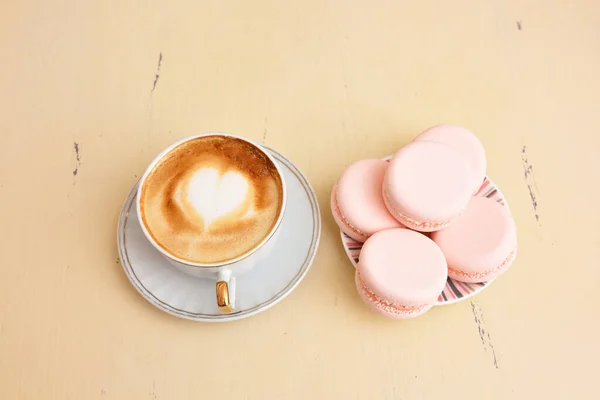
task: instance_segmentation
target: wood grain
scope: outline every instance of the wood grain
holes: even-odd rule
[[[600,310],[595,300],[600,281],[600,217],[596,182],[600,182],[600,100],[600,8],[596,1],[488,1],[460,0],[449,2],[308,0],[303,2],[249,1],[132,1],[25,0],[0,2],[0,399],[190,399],[218,397],[232,399],[427,399],[446,397],[498,399],[559,398],[598,399],[596,362],[600,355]],[[260,141],[288,156],[310,179],[319,197],[324,223],[320,249],[309,275],[292,295],[275,307],[248,320],[210,326],[179,320],[152,308],[129,284],[117,259],[115,239],[116,220],[122,201],[147,164],[163,147],[187,135],[211,131],[233,132]],[[469,301],[434,310],[411,322],[387,321],[365,308],[353,287],[353,274],[327,206],[331,187],[347,163],[363,158],[386,156],[428,126],[443,122],[462,124],[477,133],[488,151],[488,173],[506,195],[518,225],[520,252],[514,267],[486,291]]]

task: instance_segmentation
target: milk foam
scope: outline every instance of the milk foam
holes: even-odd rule
[[[278,220],[283,204],[282,180],[274,164],[259,149],[242,140],[215,135],[196,139],[185,143],[174,149],[159,162],[148,175],[142,188],[140,206],[143,222],[156,243],[170,253],[182,259],[200,263],[215,263],[229,260],[244,254],[259,245],[263,239],[269,235]]]
[[[182,195],[186,196],[189,203],[202,219],[204,229],[209,229],[211,224],[221,217],[234,216],[231,214],[239,214],[241,218],[248,213],[250,204],[248,197],[251,193],[250,184],[244,176],[235,171],[229,171],[221,175],[218,170],[211,168],[200,168],[192,175],[187,183],[187,187],[180,191],[179,196],[180,206],[185,209],[182,205],[181,198]]]

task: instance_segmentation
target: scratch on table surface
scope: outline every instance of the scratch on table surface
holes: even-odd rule
[[[485,328],[485,321],[483,317],[483,312],[480,306],[477,306],[472,300],[470,303],[476,324],[477,324],[479,336],[485,351],[486,352],[490,351],[493,357],[493,363],[495,368],[499,370],[498,361],[496,355],[495,349],[492,342],[490,333]]]
[[[151,391],[149,394],[149,398],[152,399],[157,399],[157,397],[155,393],[155,381],[153,381]]]
[[[264,127],[262,140],[262,144],[265,144],[268,131],[267,126],[268,119],[269,118],[265,117],[264,122]]]
[[[517,27],[519,31],[522,30],[522,21],[520,20],[519,19],[516,23]]]
[[[79,172],[79,169],[81,165],[80,145],[76,142],[73,142],[73,146],[76,158],[76,165],[73,171],[72,172],[74,177],[76,177]]]
[[[524,170],[524,178],[526,182],[527,187],[533,209],[535,219],[538,224],[541,225],[540,221],[540,217],[538,211],[538,206],[539,192],[533,171],[533,166],[529,162],[527,154],[527,147],[523,145],[522,149],[521,158]]]
[[[344,83],[344,94],[346,105],[347,108],[350,103],[350,96],[348,88],[348,85],[346,81]]]
[[[160,52],[159,55],[157,70],[156,71],[152,89],[150,93],[154,92],[155,89],[157,85],[157,83],[160,77],[160,73],[162,60],[163,56],[162,57],[162,52]]]

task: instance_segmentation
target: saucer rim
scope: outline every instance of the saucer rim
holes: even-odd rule
[[[198,322],[226,322],[250,317],[268,309],[281,301],[295,289],[305,277],[313,263],[320,243],[322,221],[318,200],[313,188],[309,181],[293,162],[278,152],[266,146],[260,145],[279,162],[283,164],[297,178],[307,195],[311,207],[313,219],[313,226],[312,239],[305,258],[298,272],[283,289],[266,301],[247,309],[227,314],[216,314],[196,313],[179,309],[159,299],[149,290],[144,286],[137,276],[128,257],[125,233],[130,212],[136,212],[132,207],[136,197],[140,179],[135,183],[122,205],[117,227],[117,246],[120,260],[125,274],[132,285],[141,296],[157,308],[174,316],[185,319]],[[165,258],[164,262],[169,263]],[[289,205],[285,212],[289,210]]]

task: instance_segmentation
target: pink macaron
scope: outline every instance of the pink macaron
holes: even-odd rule
[[[430,239],[420,233],[404,228],[398,228],[379,232],[373,235],[365,242],[360,254],[360,258],[355,275],[356,286],[362,300],[374,310],[384,316],[392,318],[402,319],[416,317],[428,311],[436,302],[446,283],[447,277],[447,265],[443,254],[439,247]]]
[[[388,211],[383,201],[381,188],[388,163],[379,159],[366,159],[351,164],[344,172],[332,191],[331,198],[331,208],[334,219],[342,231],[355,240],[363,242],[374,233],[386,229],[403,227]]]
[[[486,175],[486,166],[487,162],[485,150],[482,144],[476,136],[470,131],[463,127],[452,125],[437,125],[426,130],[419,134],[415,139],[416,141],[425,140],[440,142],[452,148],[464,156],[472,172],[472,192],[475,193],[480,187]]]
[[[404,225],[412,229],[425,232],[436,231],[452,224],[465,210],[473,193],[472,186],[473,180],[471,172],[463,156],[452,148],[442,143],[422,140],[413,142],[400,149],[392,158],[384,179],[383,190],[384,201],[390,213]]]
[[[455,223],[447,228],[433,233],[432,238],[442,250],[447,260],[450,277],[456,280],[469,283],[485,282],[493,279],[507,270],[515,259],[517,251],[517,239],[516,226],[508,208],[493,200],[483,197],[473,197],[464,215]]]

